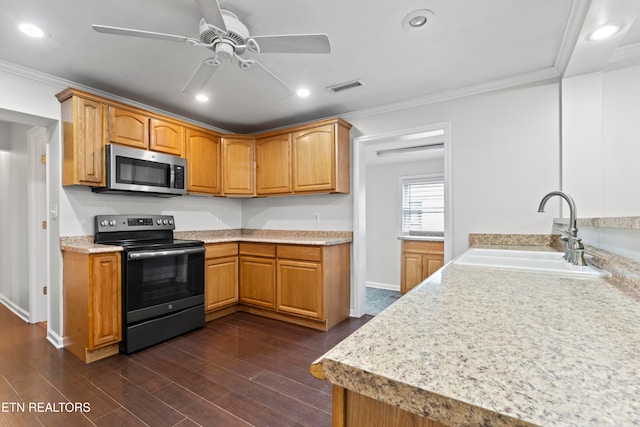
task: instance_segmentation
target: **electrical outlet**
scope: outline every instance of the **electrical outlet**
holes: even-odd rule
[[[320,214],[318,213],[314,213],[313,216],[313,222],[315,223],[319,223],[320,221]]]

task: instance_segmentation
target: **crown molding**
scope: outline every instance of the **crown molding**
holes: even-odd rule
[[[571,8],[563,36],[557,56],[556,55],[555,67],[560,75],[564,75],[565,71],[567,67],[583,26],[592,0],[574,0]]]
[[[192,119],[172,113],[144,104],[124,98],[120,96],[55,76],[16,64],[5,61],[0,59],[0,72],[4,72],[12,74],[35,81],[63,89],[71,87],[96,95],[152,112],[174,118],[194,125],[212,130],[221,133],[230,133],[229,131],[196,121]]]
[[[546,81],[555,80],[560,81],[560,75],[556,67],[550,67],[538,71],[483,83],[421,97],[414,98],[398,102],[385,104],[380,106],[353,111],[341,114],[339,115],[347,121],[390,112],[432,104],[508,88]]]

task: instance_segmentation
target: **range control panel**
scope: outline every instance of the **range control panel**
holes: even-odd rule
[[[95,228],[95,232],[137,231],[156,230],[175,230],[174,216],[170,215],[97,215],[94,220]]]

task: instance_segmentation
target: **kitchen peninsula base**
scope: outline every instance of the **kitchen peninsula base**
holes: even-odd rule
[[[338,386],[333,385],[333,426],[358,427],[368,427],[373,425],[392,426],[431,427],[447,427],[446,425],[417,415],[388,404]]]

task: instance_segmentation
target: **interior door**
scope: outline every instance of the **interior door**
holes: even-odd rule
[[[46,162],[47,156],[46,129],[41,127],[31,128],[27,133],[29,164],[30,165],[28,198],[30,207],[28,211],[29,255],[29,322],[34,323],[47,321],[48,312],[47,277],[48,258],[47,253],[47,234],[48,218],[46,194]]]

